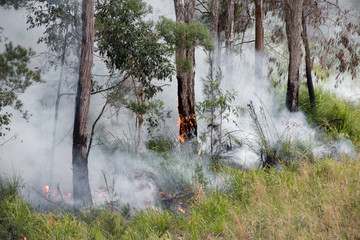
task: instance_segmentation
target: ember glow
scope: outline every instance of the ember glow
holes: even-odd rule
[[[99,190],[102,191],[98,194],[98,198],[99,196],[100,198],[104,196],[106,194],[106,190],[103,188]]]
[[[58,188],[52,189],[51,190],[49,185],[44,185],[41,192],[42,196],[47,200],[49,199],[49,200],[57,202],[68,200],[70,199],[72,195],[71,193],[67,193],[64,195],[61,194],[59,189]]]
[[[50,187],[47,185],[46,185],[42,188],[42,192],[47,200],[48,196],[49,198],[50,192]]]
[[[187,213],[185,211],[185,210],[182,209],[180,205],[178,205],[178,211],[182,213],[183,214]]]

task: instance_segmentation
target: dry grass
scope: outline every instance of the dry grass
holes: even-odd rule
[[[360,160],[345,159],[341,161],[327,160],[319,160],[316,164],[310,163],[304,163],[296,169],[239,171],[230,168],[225,171],[229,176],[227,188],[207,191],[200,194],[195,198],[185,214],[154,210],[145,210],[139,212],[129,220],[125,220],[120,214],[105,210],[99,210],[75,216],[67,213],[56,215],[38,213],[30,211],[29,207],[16,197],[3,198],[0,204],[0,239],[6,239],[10,237],[17,239],[71,239],[360,239]]]

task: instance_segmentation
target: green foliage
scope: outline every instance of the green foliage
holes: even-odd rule
[[[80,21],[80,4],[78,1],[68,0],[59,1],[55,0],[38,0],[32,2],[29,8],[29,13],[27,17],[27,22],[29,25],[29,29],[45,26],[44,35],[38,39],[38,43],[43,42],[48,46],[50,50],[58,54],[59,59],[66,47],[68,56],[70,52],[77,56],[79,53],[77,52],[80,39],[80,35],[79,26],[81,30]],[[76,62],[71,64],[77,64]]]
[[[151,150],[158,153],[159,154],[163,155],[172,150],[173,146],[173,145],[172,141],[162,136],[156,136],[158,137],[154,137],[148,140],[146,144],[147,149]]]
[[[334,93],[319,86],[315,86],[315,96],[317,96],[316,103],[316,109],[312,111],[309,101],[309,97],[306,89],[301,89],[299,96],[299,107],[306,113],[309,123],[317,125],[319,128],[324,129],[332,138],[343,137],[348,137],[355,145],[360,146],[360,119],[359,104],[342,99],[338,97]]]
[[[23,183],[21,178],[15,176],[13,177],[6,178],[0,177],[0,203],[2,199],[5,198],[12,196],[20,195],[20,192],[23,187]]]
[[[20,46],[14,47],[11,42],[5,45],[5,51],[0,54],[0,111],[4,111],[3,109],[8,106],[13,108],[21,113],[26,120],[28,116],[27,111],[22,111],[22,102],[18,99],[18,95],[24,92],[31,84],[41,82],[40,75],[39,73],[32,70],[28,67],[30,59],[35,53],[30,49],[26,49]],[[5,130],[9,130],[10,120],[12,114],[7,112],[0,112],[0,136],[5,134],[2,129],[5,127]]]
[[[191,23],[190,24],[182,22],[176,22],[166,18],[162,17],[160,22],[158,23],[157,28],[167,43],[175,50],[176,48],[185,49],[189,49],[195,46],[202,46],[208,51],[212,50],[214,47],[211,40],[211,35],[209,31],[206,26],[199,22]]]
[[[0,6],[5,7],[3,8],[8,8],[12,7],[17,10],[21,8],[26,6],[29,1],[30,0],[0,0]]]
[[[159,100],[150,100],[145,102],[137,100],[123,100],[123,102],[127,108],[136,114],[143,115],[147,115],[146,119],[148,123],[151,128],[158,126],[159,122],[159,120],[164,114],[164,105],[163,101]]]
[[[312,69],[314,73],[315,76],[319,79],[323,81],[326,81],[328,79],[329,75],[329,69],[328,71],[327,67],[323,67],[320,65],[314,65]]]
[[[224,119],[228,121],[231,114],[237,116],[242,109],[242,108],[232,105],[236,97],[236,93],[227,91],[226,89],[225,93],[221,88],[220,85],[223,78],[222,72],[220,68],[215,72],[213,58],[209,55],[208,61],[209,63],[209,71],[207,77],[202,79],[203,81],[203,91],[205,98],[205,100],[199,103],[197,106],[198,119],[205,119],[205,125],[208,126],[210,141],[210,155],[215,153],[218,157],[221,151],[222,151],[221,140],[224,134],[222,132],[222,124]],[[213,151],[215,147],[217,141],[219,145],[216,152]],[[202,135],[201,139],[206,141],[206,136]]]
[[[144,93],[147,99],[151,98],[162,88],[156,86],[151,83],[152,79],[164,80],[170,77],[174,70],[169,59],[170,53],[166,45],[159,42],[160,36],[154,27],[153,22],[144,20],[146,16],[151,10],[147,5],[140,0],[129,0],[123,1],[107,0],[109,1],[97,2],[95,14],[96,25],[96,35],[98,39],[98,50],[100,54],[107,57],[106,63],[111,71],[117,70],[123,73],[127,73],[131,76],[140,81],[144,88]]]

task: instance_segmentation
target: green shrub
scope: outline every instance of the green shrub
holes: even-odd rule
[[[324,129],[332,138],[345,137],[349,138],[359,149],[360,145],[360,108],[359,104],[341,99],[334,93],[329,90],[327,90],[320,86],[315,86],[316,105],[316,109],[311,109],[308,93],[306,88],[301,88],[299,96],[299,101],[300,109],[304,111],[310,124],[314,124],[318,126],[318,128]]]

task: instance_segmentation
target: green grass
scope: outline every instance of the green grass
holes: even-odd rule
[[[325,130],[332,138],[343,137],[348,137],[360,150],[360,104],[347,101],[336,96],[336,94],[319,86],[315,86],[316,106],[316,110],[311,110],[307,88],[301,88],[299,96],[299,101],[300,109],[304,111],[310,124],[315,124]]]
[[[171,212],[166,210],[154,209],[140,210],[130,217],[105,209],[90,210],[83,213],[40,213],[28,205],[16,194],[9,194],[1,198],[0,207],[0,239],[48,239],[360,239],[360,164],[359,160],[344,158],[337,161],[327,159],[301,163],[297,169],[292,168],[240,171],[229,168],[222,171],[223,177],[223,187],[205,190],[200,188],[186,206],[181,206],[185,212]]]

